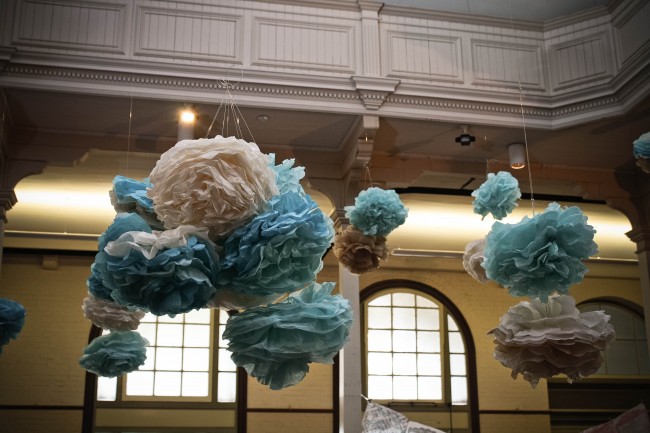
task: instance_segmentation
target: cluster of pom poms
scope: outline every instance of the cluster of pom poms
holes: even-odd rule
[[[346,216],[351,224],[341,233],[336,238],[333,250],[335,255],[341,263],[353,273],[361,274],[378,268],[381,260],[385,260],[387,256],[386,236],[406,221],[408,212],[395,190],[386,190],[375,187],[371,187],[361,192],[356,198],[354,206],[345,206]]]
[[[489,332],[494,336],[496,345],[495,358],[508,368],[512,369],[512,377],[516,378],[520,373],[534,388],[541,378],[549,378],[558,374],[565,374],[570,383],[597,372],[603,361],[602,352],[614,339],[614,330],[609,321],[610,317],[602,311],[580,312],[575,306],[575,299],[569,296],[561,295],[551,297],[545,304],[538,299],[529,302],[524,301],[513,307],[501,318],[499,326]]]
[[[93,341],[86,349],[79,363],[87,370],[102,376],[118,376],[139,368],[146,359],[146,341],[136,331],[145,314],[173,316],[204,308],[221,308],[244,311],[236,316],[238,325],[259,327],[253,318],[264,314],[282,323],[282,308],[271,304],[286,294],[304,289],[303,295],[292,296],[278,305],[292,305],[290,329],[305,328],[298,341],[284,341],[295,334],[269,337],[270,346],[277,354],[272,367],[279,371],[294,371],[299,362],[304,373],[308,362],[331,362],[331,358],[345,343],[351,322],[351,311],[349,305],[314,283],[317,274],[323,267],[322,258],[334,238],[333,223],[299,185],[305,171],[289,159],[276,166],[274,155],[264,155],[255,144],[231,137],[218,136],[212,139],[183,140],[162,155],[148,178],[142,182],[117,175],[109,196],[118,215],[99,240],[99,248],[87,282],[89,297],[84,300],[83,313],[93,324],[111,332]],[[235,363],[247,356],[246,367],[262,382],[279,389],[297,383],[304,375],[275,376],[267,381],[258,372],[269,366],[267,357],[253,358],[240,350],[233,355]],[[324,315],[335,310],[340,319],[315,320],[314,312],[322,310]],[[242,346],[238,332],[230,331],[233,348]],[[290,344],[301,346],[301,355],[296,357],[296,348],[289,349]],[[288,351],[286,358],[282,358],[282,351]]]
[[[472,204],[476,214],[482,215],[483,219],[490,212],[496,220],[500,220],[504,218],[513,211],[517,205],[517,201],[521,196],[521,192],[519,188],[518,181],[509,172],[501,171],[496,174],[489,173],[486,180],[477,190],[473,191],[471,195],[475,198]]]
[[[3,347],[9,343],[13,339],[15,340],[21,331],[24,325],[26,313],[24,308],[21,304],[10,299],[0,298],[0,354],[2,353]]]
[[[641,135],[638,139],[633,142],[633,154],[636,159],[637,165],[646,173],[650,173],[650,131]]]

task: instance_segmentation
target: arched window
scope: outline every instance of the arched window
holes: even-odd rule
[[[361,295],[363,322],[365,332],[364,391],[369,399],[385,404],[408,415],[409,411],[427,408],[431,414],[430,423],[436,427],[451,427],[456,419],[455,431],[477,431],[475,364],[475,352],[468,326],[457,308],[443,295],[431,287],[407,280],[391,280],[373,285],[364,290]]]

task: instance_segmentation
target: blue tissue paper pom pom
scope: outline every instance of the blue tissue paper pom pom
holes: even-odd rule
[[[154,214],[153,206],[153,202],[147,195],[147,188],[151,188],[153,186],[148,179],[144,179],[144,181],[139,181],[126,177],[118,175],[113,179],[113,191],[115,195],[115,201],[118,206],[130,206],[128,205],[139,206],[143,211]]]
[[[270,199],[269,210],[257,216],[248,224],[235,230],[224,243],[224,257],[218,284],[241,293],[262,296],[298,290],[315,279],[316,275],[322,268],[322,257],[331,244],[334,236],[333,222],[318,207],[316,203],[307,195],[303,196],[295,192],[288,192]]]
[[[633,155],[637,158],[643,158],[650,159],[650,131],[641,135],[638,139],[633,142]]]
[[[372,187],[359,193],[355,200],[355,206],[345,206],[345,215],[353,226],[368,236],[386,236],[395,229],[405,222],[408,212],[401,201],[397,193],[393,190],[385,190],[381,188]]]
[[[261,383],[275,390],[294,385],[301,381],[309,370],[309,363],[314,362],[331,364],[334,357],[347,341],[353,318],[352,310],[348,301],[339,295],[330,295],[335,283],[312,284],[300,291],[294,293],[282,302],[262,307],[254,307],[229,318],[222,338],[229,341],[228,349],[235,364],[243,368]]]
[[[23,328],[25,319],[25,310],[22,305],[14,301],[0,297],[0,353],[2,353],[2,346],[8,344],[11,339],[15,340]]]
[[[153,207],[153,201],[147,196],[147,190],[153,187],[148,178],[143,181],[139,181],[126,177],[118,175],[113,179],[113,189],[109,192],[114,209],[118,212],[134,212],[142,216],[151,227],[160,230],[164,229],[163,223],[158,219]]]
[[[133,331],[115,331],[108,334],[95,338],[84,350],[84,355],[80,358],[79,363],[83,368],[90,372],[103,377],[116,377],[136,370],[143,365],[146,359],[146,346],[150,343],[137,332]]]
[[[114,301],[111,295],[111,289],[105,286],[102,281],[101,276],[99,269],[94,262],[91,266],[91,274],[87,281],[88,293],[97,298],[102,299],[108,301]]]
[[[495,174],[489,173],[487,179],[477,190],[473,191],[471,195],[476,198],[473,202],[474,212],[483,216],[483,219],[490,212],[495,219],[499,220],[507,216],[517,205],[517,200],[522,196],[519,188],[517,179],[512,176],[509,172],[502,171]]]
[[[111,225],[107,229],[99,238],[98,243],[99,252],[103,250],[109,242],[117,239],[124,233],[131,231],[145,232],[150,233],[152,232],[151,228],[142,217],[135,213],[120,213],[115,218]]]
[[[594,228],[586,223],[587,219],[578,207],[561,208],[558,203],[551,203],[544,212],[536,215],[531,218],[525,217],[517,224],[494,223],[486,239],[485,258],[483,264],[488,278],[509,289],[509,293],[514,296],[526,296],[547,302],[549,296],[555,291],[561,294],[567,294],[569,286],[581,282],[588,268],[581,262],[597,252],[597,245],[593,240],[595,232]]]
[[[110,292],[111,299],[126,308],[146,310],[157,316],[168,315],[172,316],[205,307],[216,291],[213,283],[219,271],[218,257],[213,244],[208,240],[192,235],[187,236],[185,245],[172,248],[164,248],[148,254],[146,248],[139,246],[130,234],[125,234],[116,241],[111,250],[119,251],[113,255],[106,251],[101,251],[96,255],[95,262],[91,270],[96,277]],[[103,292],[99,294],[90,293],[105,300]],[[95,287],[95,278],[91,277],[93,285],[89,283],[89,287]]]
[[[289,192],[294,192],[303,195],[305,194],[304,190],[300,184],[300,180],[305,177],[305,171],[304,167],[293,167],[295,160],[291,159],[284,160],[280,165],[275,165],[275,155],[270,153],[269,157],[270,165],[276,175],[276,183],[279,190],[279,194],[283,194]]]

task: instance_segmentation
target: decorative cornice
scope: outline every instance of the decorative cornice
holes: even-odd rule
[[[346,85],[344,79],[319,82],[318,78],[308,77],[308,85],[296,86],[291,84],[289,79],[274,77],[270,83],[251,81],[255,79],[264,80],[266,76],[248,77],[249,82],[242,82],[232,85],[231,92],[241,94],[285,98],[298,108],[302,101],[328,101],[341,103],[331,106],[331,110],[341,111],[348,107],[351,112],[359,113],[360,101],[367,110],[379,110],[388,113],[401,107],[426,110],[435,109],[461,113],[463,117],[468,113],[483,114],[503,119],[521,117],[522,109],[513,96],[512,102],[477,100],[490,97],[483,92],[471,100],[471,92],[464,88],[458,96],[464,99],[455,99],[451,93],[444,97],[416,95],[419,86],[410,85],[402,90],[397,79],[381,77],[352,76],[352,85]],[[106,85],[122,86],[124,92],[149,93],[151,89],[162,89],[169,92],[171,98],[180,90],[200,91],[200,100],[218,99],[223,91],[221,79],[211,78],[122,71],[102,70],[8,62],[0,76],[0,82],[21,86],[30,84],[26,80],[39,79],[38,88],[59,88],[69,82],[76,87],[80,82],[100,84],[99,88],[85,87],[89,93],[106,94],[116,94],[114,89],[107,90]],[[586,121],[585,113],[598,112],[601,117],[604,109],[610,109],[619,113],[625,109],[628,101],[642,97],[650,88],[650,66],[646,66],[613,92],[614,84],[599,87],[601,96],[582,101],[576,98],[570,103],[553,103],[554,97],[529,99],[523,109],[523,115],[536,120],[539,127],[556,128]],[[430,86],[422,86],[422,92],[436,90]],[[5,57],[10,58],[13,52],[4,50]],[[51,83],[43,84],[43,78],[50,79]],[[505,99],[506,95],[498,94],[498,98]],[[0,65],[4,52],[0,50]]]
[[[14,191],[0,190],[0,216],[5,223],[7,223],[6,213],[13,207],[17,201],[17,198]],[[0,232],[0,236],[2,235]]]
[[[626,233],[629,239],[637,244],[637,249],[636,254],[645,253],[643,252],[650,254],[650,228],[642,227],[640,228],[636,228]]]

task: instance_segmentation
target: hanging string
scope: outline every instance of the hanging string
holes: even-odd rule
[[[497,162],[497,160],[495,159],[486,159],[486,178],[490,171],[490,162]]]
[[[133,113],[134,86],[134,77],[131,73],[131,89],[130,96],[129,119],[128,123],[127,144],[126,158],[125,177],[129,177],[130,152],[131,133]]]
[[[530,193],[531,209],[534,217],[535,213],[535,203],[533,185],[532,176],[532,172],[529,155],[529,150],[528,146],[526,125],[523,101],[523,90],[521,80],[521,71],[520,62],[517,62],[517,68],[518,84],[520,108],[520,113],[522,121],[524,140],[524,144],[526,155],[526,163],[528,174]],[[512,14],[512,8],[511,1],[508,2],[510,19],[511,29],[515,34],[514,22]]]
[[[251,142],[255,142],[254,136],[238,106],[231,91],[239,84],[243,78],[243,68],[240,68],[241,73],[240,80],[234,83],[229,80],[230,70],[225,79],[219,81],[219,87],[225,89],[225,95],[221,100],[218,108],[205,134],[205,138],[209,138],[212,128],[219,118],[221,112],[221,133],[224,136],[229,136],[231,119],[234,127],[234,134],[239,138],[243,138],[243,130],[241,126],[242,121],[251,138]],[[233,67],[232,65],[229,69]]]

